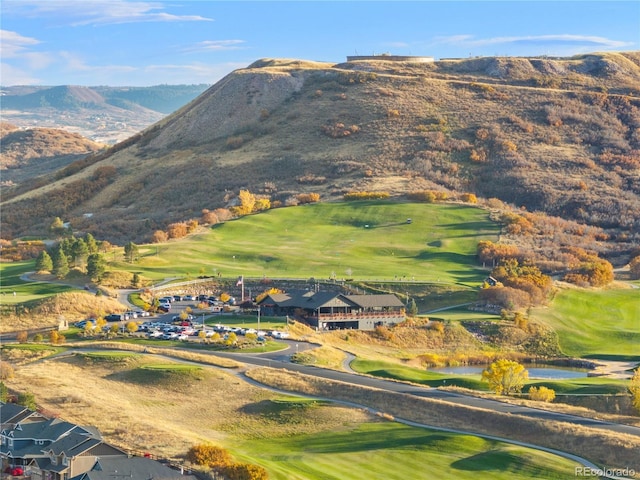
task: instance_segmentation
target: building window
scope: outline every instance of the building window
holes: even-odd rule
[[[62,459],[62,463],[64,466],[68,466],[68,459],[65,455]]]

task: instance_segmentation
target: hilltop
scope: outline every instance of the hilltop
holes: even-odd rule
[[[476,58],[443,60],[431,63],[396,62],[383,58],[334,64],[284,59],[264,59],[228,75],[186,106],[111,149],[82,161],[43,186],[42,182],[7,193],[4,203],[5,231],[10,236],[41,233],[55,215],[72,221],[73,227],[118,242],[149,240],[152,232],[177,221],[200,217],[202,210],[232,206],[240,188],[285,204],[301,192],[319,192],[322,201],[341,199],[347,191],[384,191],[401,198],[412,192],[430,190],[452,193],[471,192],[484,199],[496,198],[520,208],[574,221],[577,226],[597,228],[602,240],[618,242],[626,252],[640,241],[640,52],[583,55],[569,58]],[[80,218],[87,212],[94,213],[90,220]]]
[[[78,134],[59,129],[42,128],[22,129],[6,122],[0,122],[0,171],[2,171],[2,185],[14,185],[20,181],[56,171],[74,161],[83,158],[89,154],[105,149],[106,145],[94,142]]]

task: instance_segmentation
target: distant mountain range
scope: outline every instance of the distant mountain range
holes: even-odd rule
[[[414,192],[433,190],[455,196],[467,191],[483,199],[497,199],[527,211],[538,211],[570,221],[575,235],[589,236],[604,253],[613,246],[625,255],[640,245],[640,52],[587,54],[568,58],[527,58],[495,57],[443,60],[427,64],[381,57],[334,64],[300,60],[264,59],[226,76],[185,106],[110,149],[88,157],[54,173],[3,191],[3,235],[41,234],[56,216],[73,223],[74,227],[117,242],[149,240],[155,229],[164,229],[170,223],[200,217],[202,210],[230,206],[241,188],[283,204],[291,204],[299,193],[318,193],[322,201],[341,199],[346,192],[383,191],[401,199]],[[72,95],[85,111],[106,93],[84,88]],[[53,97],[63,105],[72,90],[69,86]],[[563,239],[549,236],[547,248],[557,248]],[[119,98],[124,106],[128,100],[122,91]],[[535,228],[524,223],[516,228]]]
[[[95,87],[73,86],[16,86],[0,88],[0,100],[3,119],[22,128],[31,127],[63,128],[80,134],[95,141],[112,144],[122,140],[140,131],[183,106],[201,94],[209,85],[161,85],[150,87],[113,87],[101,86]]]

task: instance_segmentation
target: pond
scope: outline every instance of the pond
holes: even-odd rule
[[[546,379],[561,380],[579,378],[586,378],[588,375],[588,370],[575,368],[551,366],[539,365],[532,366],[524,365],[528,372],[530,379]],[[489,366],[468,366],[446,367],[432,368],[428,370],[437,373],[455,375],[481,375],[483,370]]]

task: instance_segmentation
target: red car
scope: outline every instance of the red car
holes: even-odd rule
[[[11,475],[14,476],[20,476],[24,475],[24,469],[21,467],[14,467],[11,471]]]

